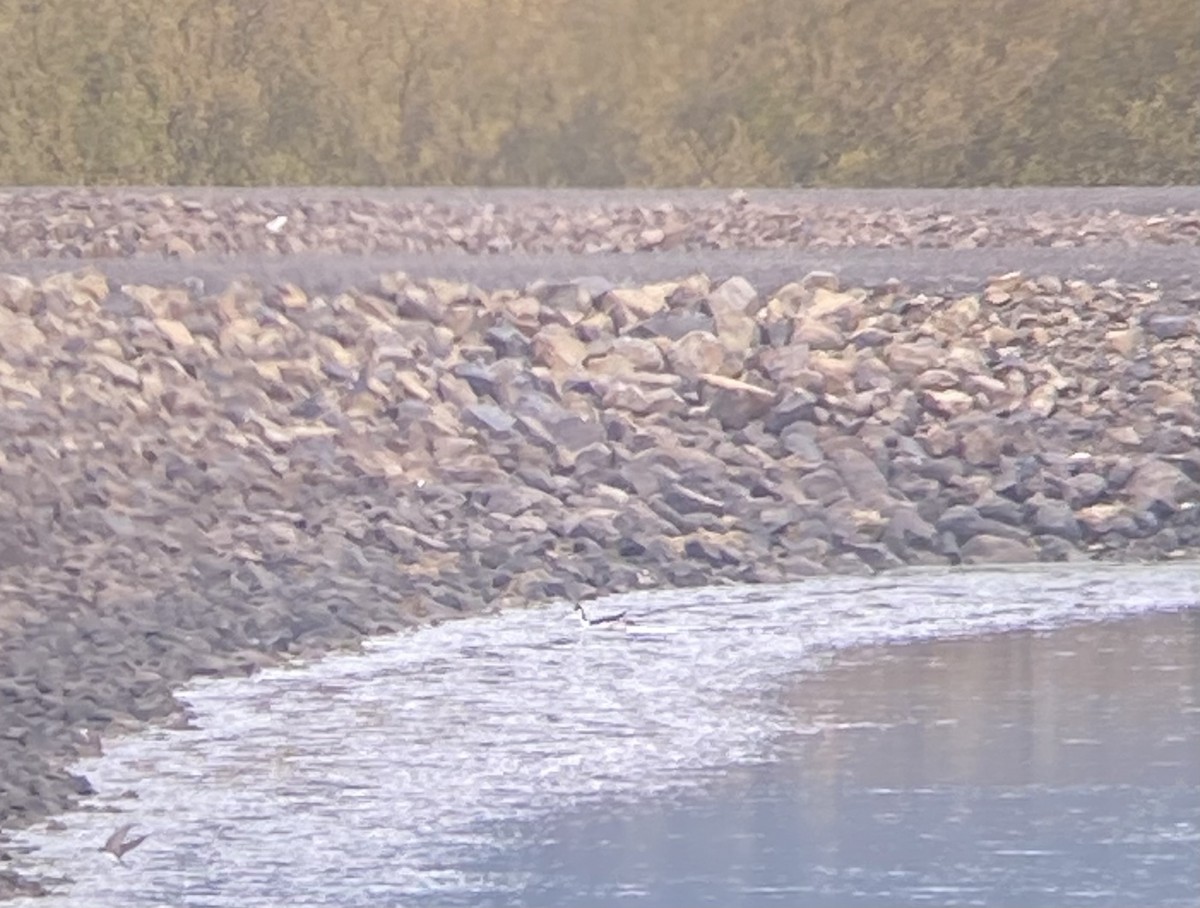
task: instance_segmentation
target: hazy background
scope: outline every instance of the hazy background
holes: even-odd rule
[[[445,184],[545,186],[1131,184],[1200,183],[1200,6],[1193,0],[325,0],[0,0],[0,183]]]

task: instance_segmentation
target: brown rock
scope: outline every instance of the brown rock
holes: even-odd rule
[[[1076,514],[1079,521],[1093,537],[1106,535],[1114,533],[1128,536],[1137,534],[1137,524],[1123,505],[1112,503],[1101,503],[1080,509]]]
[[[840,280],[836,274],[828,271],[816,270],[807,273],[801,281],[802,286],[807,289],[817,289],[822,288],[827,290],[836,292],[840,287]]]
[[[974,407],[974,400],[972,396],[961,391],[951,389],[943,391],[930,391],[922,394],[921,399],[925,408],[941,417],[950,418],[960,417],[972,411]]]
[[[730,371],[726,365],[727,352],[725,347],[715,335],[705,331],[692,331],[668,346],[665,352],[667,361],[672,369],[687,380],[697,380],[701,374],[729,374]]]
[[[45,294],[59,294],[71,303],[76,310],[90,312],[98,311],[98,303],[109,295],[108,279],[100,272],[93,269],[86,269],[77,273],[65,272],[48,276],[40,282],[39,289]]]
[[[811,300],[803,308],[804,320],[829,325],[835,328],[839,333],[850,332],[856,329],[865,311],[865,294],[861,291],[841,292],[819,285],[813,293]]]
[[[634,365],[636,371],[643,372],[658,372],[664,369],[664,355],[659,345],[647,339],[631,337],[619,337],[613,343],[612,352],[625,358]]]
[[[560,375],[580,367],[588,353],[588,346],[576,336],[574,331],[561,325],[549,324],[540,329],[531,340],[530,349],[532,359],[535,363],[546,366],[554,373]]]
[[[794,322],[791,339],[792,343],[803,344],[814,350],[824,350],[831,351],[843,349],[846,345],[846,340],[843,334],[835,325],[825,323],[809,317],[803,317]]]
[[[37,288],[32,281],[24,277],[8,274],[0,274],[0,310],[23,313],[27,315],[32,313],[34,299]]]
[[[996,426],[980,425],[966,431],[961,435],[961,455],[966,462],[978,467],[998,467],[1005,450],[1005,440]]]
[[[658,346],[649,340],[629,337],[615,339],[604,355],[588,357],[585,364],[588,370],[597,374],[614,375],[629,375],[641,372],[660,372],[664,363],[663,355]]]
[[[962,544],[960,550],[960,558],[964,564],[1008,564],[1033,563],[1039,561],[1037,553],[1029,544],[1021,540],[984,534],[972,537]]]
[[[160,333],[175,349],[184,349],[194,346],[196,342],[190,330],[182,322],[168,318],[156,318],[153,323]]]
[[[1133,448],[1137,448],[1141,446],[1143,441],[1142,435],[1135,429],[1131,426],[1125,425],[1110,428],[1106,430],[1106,435],[1113,440],[1127,447]]]
[[[1025,405],[1029,411],[1041,418],[1046,418],[1053,414],[1057,408],[1058,402],[1058,391],[1053,383],[1045,383],[1034,389],[1026,398]]]
[[[196,249],[185,239],[177,235],[171,235],[166,240],[164,246],[165,253],[169,256],[184,258],[190,258],[196,256]]]
[[[662,311],[666,306],[666,299],[670,285],[653,285],[642,288],[614,288],[604,295],[602,303],[617,332],[625,332],[640,322]]]
[[[745,556],[744,544],[739,534],[729,533],[716,533],[708,530],[700,529],[690,534],[684,541],[684,553],[688,558],[717,567],[739,565]]]
[[[934,458],[941,458],[957,452],[960,447],[960,438],[955,431],[940,423],[922,426],[915,436],[922,444],[926,452]]]
[[[1126,359],[1132,359],[1137,352],[1143,347],[1145,339],[1143,331],[1137,327],[1123,329],[1106,332],[1105,338],[1111,347],[1119,354]]]
[[[1170,417],[1193,422],[1197,409],[1196,396],[1194,392],[1163,381],[1152,380],[1141,384],[1140,390],[1152,403],[1156,417],[1160,419]]]
[[[967,335],[980,317],[981,307],[978,297],[972,296],[966,296],[955,300],[931,319],[931,323],[935,330],[954,338],[959,338]]]
[[[964,383],[956,373],[946,369],[935,368],[923,372],[917,376],[914,382],[914,387],[924,390],[935,391],[942,391],[959,388]]]
[[[605,312],[596,312],[590,314],[576,324],[575,333],[584,342],[589,343],[608,338],[615,329],[613,321],[609,314]]]
[[[828,394],[844,394],[853,393],[858,362],[854,351],[848,350],[838,356],[827,352],[813,351],[809,354],[808,362],[810,369],[821,377],[821,390]],[[811,390],[818,390],[810,386],[801,385]],[[798,373],[794,378],[798,379],[802,377]]]
[[[680,412],[686,409],[686,405],[675,391],[667,387],[647,389],[640,385],[631,382],[618,380],[610,383],[603,395],[602,401],[605,407],[613,407],[640,415],[674,413]]]
[[[0,351],[11,356],[22,355],[31,355],[47,342],[46,336],[29,316],[19,311],[11,311],[0,307]]]
[[[910,377],[942,366],[946,361],[946,351],[942,346],[931,341],[921,341],[916,343],[905,342],[893,343],[886,348],[884,357],[889,367],[903,376]]]
[[[139,373],[137,369],[108,355],[100,354],[93,356],[93,361],[105,372],[116,381],[136,388],[140,387],[141,383]]]
[[[1126,498],[1134,509],[1140,512],[1150,512],[1161,517],[1178,511],[1185,502],[1194,502],[1200,498],[1200,485],[1193,481],[1177,465],[1157,460],[1151,460],[1137,467],[1125,485],[1122,497]]]

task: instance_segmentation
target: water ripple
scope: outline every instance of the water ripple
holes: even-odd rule
[[[770,698],[784,677],[820,664],[839,648],[1097,620],[1200,604],[1200,568],[1194,564],[1119,567],[1090,565],[1001,570],[908,571],[871,579],[832,578],[787,585],[640,594],[593,604],[598,612],[629,608],[633,631],[579,628],[567,602],[471,619],[370,643],[361,654],[338,656],[312,666],[273,669],[248,679],[210,681],[183,692],[199,718],[193,732],[156,730],[111,743],[108,755],[79,765],[102,793],[85,810],[66,817],[66,831],[33,830],[25,838],[46,868],[69,874],[78,883],[38,905],[180,905],[387,904],[407,900],[460,900],[475,892],[517,892],[529,881],[463,869],[484,866],[501,824],[559,815],[593,802],[660,797],[703,783],[719,767],[769,756],[773,741],[792,728]],[[115,810],[153,833],[123,868],[109,864],[94,850],[116,823]]]

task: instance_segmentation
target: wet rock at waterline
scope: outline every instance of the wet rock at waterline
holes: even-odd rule
[[[1174,309],[1156,290],[1005,275],[972,295],[907,294],[899,285],[841,289],[830,275],[814,275],[773,292],[738,278],[714,284],[702,275],[640,289],[585,282],[492,291],[446,282],[414,283],[398,273],[337,297],[311,296],[298,288],[237,285],[208,297],[193,287],[115,286],[87,271],[34,281],[0,276],[0,585],[0,823],[13,824],[65,806],[87,784],[61,770],[88,728],[107,732],[159,720],[184,721],[170,692],[188,676],[251,672],[281,654],[311,654],[370,635],[494,607],[652,586],[789,579],[821,570],[872,571],[902,565],[1194,555],[1200,548],[1200,425],[1196,402],[1200,312]]]

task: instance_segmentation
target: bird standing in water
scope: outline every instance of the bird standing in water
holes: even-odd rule
[[[627,624],[625,617],[627,613],[625,610],[617,614],[592,618],[588,617],[581,603],[576,602],[574,606],[574,611],[578,613],[581,625],[587,627],[597,627],[601,626],[616,627]]]
[[[123,864],[123,855],[144,842],[148,834],[130,838],[126,838],[136,824],[130,823],[121,826],[112,833],[100,850],[111,854],[118,862]]]

